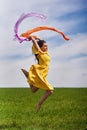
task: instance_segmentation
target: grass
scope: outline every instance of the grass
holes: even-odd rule
[[[39,90],[37,93],[33,94],[29,91],[31,90],[27,88],[1,88],[0,91],[0,130],[87,130],[87,88],[56,88],[54,92],[46,101],[43,105],[39,113],[36,113],[36,104],[40,98],[43,93],[43,90]]]

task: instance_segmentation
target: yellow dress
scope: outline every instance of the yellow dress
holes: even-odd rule
[[[53,90],[53,88],[48,82],[46,79],[46,77],[48,73],[49,67],[50,57],[48,53],[49,52],[41,52],[43,51],[39,52],[35,52],[33,49],[34,53],[34,54],[38,54],[39,63],[31,66],[29,71],[29,75],[28,80],[29,84],[35,86],[35,87],[47,90]]]

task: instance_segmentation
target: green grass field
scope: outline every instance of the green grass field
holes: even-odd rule
[[[87,130],[87,88],[56,88],[54,92],[46,101],[43,105],[39,113],[36,113],[36,104],[43,93],[45,91],[41,90],[40,90],[36,93],[35,94],[31,93],[30,89],[26,88],[1,88],[0,91],[0,130]]]

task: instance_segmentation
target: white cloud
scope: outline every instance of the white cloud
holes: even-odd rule
[[[16,41],[13,41],[13,37],[14,33],[13,34],[14,25],[16,21],[23,12],[25,13],[32,12],[39,12],[45,14],[47,17],[47,21],[43,23],[42,24],[39,20],[37,21],[36,19],[32,20],[34,18],[28,19],[21,24],[20,31],[25,30],[28,28],[32,28],[34,25],[37,26],[41,24],[43,25],[47,25],[56,27],[62,31],[66,32],[68,34],[70,29],[71,29],[75,26],[76,26],[79,21],[79,19],[71,20],[68,18],[68,22],[67,20],[61,21],[58,17],[63,16],[71,12],[72,13],[83,8],[85,8],[85,4],[83,7],[81,0],[70,0],[72,1],[66,0],[51,0],[53,1],[47,0],[42,1],[40,0],[26,0],[20,1],[22,0],[16,0],[14,1],[10,0],[4,1],[6,0],[0,0],[0,19],[1,17],[0,26],[1,32],[0,37],[1,35],[0,42],[0,86],[5,87],[12,86],[19,87],[24,86],[28,86],[23,75],[22,75],[20,70],[22,66],[23,67],[27,69],[31,66],[30,65],[34,63],[34,59],[32,55],[31,48],[31,43],[26,43],[20,44]],[[37,34],[44,38],[45,38],[50,42],[49,45],[50,51],[49,49],[52,59],[51,66],[48,77],[49,81],[51,81],[54,86],[60,86],[58,87],[67,86],[82,86],[82,87],[86,86],[87,82],[86,81],[87,76],[86,69],[86,65],[84,68],[84,63],[87,64],[86,61],[86,57],[82,58],[81,57],[77,59],[74,56],[84,53],[87,54],[87,47],[86,43],[87,43],[86,37],[87,37],[84,33],[75,35],[70,35],[70,39],[71,39],[68,43],[62,40],[62,39],[59,35],[57,39],[57,34],[53,32],[46,31],[46,32],[43,31]],[[58,42],[61,41],[62,47],[61,45],[57,47],[57,42],[58,38],[60,38]],[[15,58],[15,56],[19,56],[21,58],[19,59]],[[50,38],[51,40],[53,36],[53,40],[52,39],[53,44],[51,44]],[[54,78],[53,74],[54,72],[55,76]],[[56,46],[53,46],[54,43]],[[54,38],[55,36],[56,38],[55,40]],[[24,56],[25,58],[22,57]]]
[[[52,48],[49,50],[52,59],[48,76],[48,80],[55,86],[60,87],[86,87],[87,83],[87,73],[86,69],[87,65],[87,58],[85,57],[73,58],[73,59],[69,57],[71,57],[78,54],[83,53],[87,54],[87,49],[86,45],[87,41],[86,36],[82,34],[82,35],[80,34],[76,36],[73,36],[73,38],[67,45],[67,43],[61,46]],[[15,60],[15,59],[11,61],[10,60],[4,61],[2,61],[0,69],[1,71],[0,75],[1,83],[0,85],[11,86],[9,87],[14,86],[18,87],[23,86],[27,86],[28,88],[28,85],[25,78],[24,77],[21,72],[20,69],[23,68],[29,69],[29,68],[35,61],[33,57],[34,56],[30,56],[30,58],[21,59],[19,60]],[[31,55],[31,45],[30,48],[27,48],[28,46],[27,44],[25,49],[19,49],[19,54],[22,54],[22,52],[25,56],[25,53]],[[23,44],[22,46],[24,46]],[[29,51],[27,50],[29,49]],[[11,51],[10,53],[12,53]],[[68,60],[69,59],[71,60]]]
[[[51,52],[52,50],[52,55],[54,59],[56,54],[56,57],[60,58],[58,59],[62,58],[60,59],[73,58],[71,57],[75,56],[79,54],[83,54],[83,53],[87,54],[87,43],[86,45],[87,41],[87,37],[86,39],[87,35],[87,34],[78,34],[70,36],[70,41],[65,43],[64,45],[59,47],[60,46],[56,47],[58,46],[54,47],[54,51],[52,47],[52,49]]]
[[[71,61],[63,62],[57,61],[59,62],[54,62],[56,63],[52,65],[56,66],[53,68],[51,67],[49,75],[50,82],[55,86],[60,87],[87,87],[87,79],[86,81],[87,77],[87,74],[86,67],[84,67],[83,62],[84,64],[85,62],[87,67],[87,63],[86,63],[87,59],[87,58],[80,58],[77,60],[78,59]]]
[[[49,76],[50,82],[51,80],[54,84],[54,86],[58,86],[59,83],[59,87],[87,87],[87,71],[86,67],[87,68],[87,38],[86,38],[87,36],[83,34],[79,34],[78,36],[78,34],[74,36],[73,35],[71,40],[67,45],[67,43],[59,47],[55,47],[50,50],[50,52],[52,56],[51,68]],[[83,58],[80,54],[85,54],[86,56],[84,56]],[[81,57],[78,57],[79,54],[81,56]],[[53,78],[54,77],[56,78]]]

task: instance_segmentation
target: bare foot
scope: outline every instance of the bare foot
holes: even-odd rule
[[[41,106],[38,102],[37,107],[37,112],[39,112],[41,107]]]
[[[21,69],[21,70],[27,79],[28,79],[28,71],[24,70],[26,69]]]

